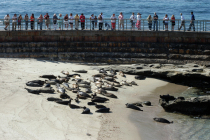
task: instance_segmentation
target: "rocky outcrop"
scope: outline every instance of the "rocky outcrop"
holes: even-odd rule
[[[132,65],[116,65],[110,66],[105,68],[105,70],[109,70],[112,69],[117,71],[121,71],[126,74],[139,75],[144,76],[151,77],[168,80],[175,83],[185,85],[192,87],[201,87],[201,88],[205,87],[210,87],[210,70],[207,66],[203,65],[205,66],[194,64],[176,65],[174,64],[136,64]]]
[[[198,97],[194,97],[185,99],[181,98],[178,98],[173,101],[167,102],[163,99],[161,99],[159,100],[160,104],[164,109],[165,111],[170,112],[177,112],[188,115],[210,115],[210,96],[202,96]]]

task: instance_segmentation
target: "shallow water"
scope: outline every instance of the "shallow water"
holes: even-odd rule
[[[134,122],[139,131],[141,138],[144,140],[156,139],[157,140],[184,140],[188,139],[193,140],[209,140],[210,138],[210,132],[209,134],[210,126],[210,119],[196,119],[192,118],[189,116],[176,113],[168,113],[164,111],[162,107],[158,104],[159,96],[159,95],[168,94],[176,96],[181,96],[188,97],[197,96],[200,92],[198,89],[190,88],[184,86],[178,85],[171,83],[170,83],[165,86],[161,87],[160,87],[153,91],[153,93],[145,97],[141,97],[141,100],[149,100],[152,102],[153,106],[149,107],[143,107],[141,108],[145,111],[138,113],[140,112],[133,112],[131,113],[129,118]],[[154,117],[162,117],[174,122],[173,124],[163,124],[152,121]]]
[[[201,20],[207,20],[209,13],[209,7],[210,5],[209,0],[157,0],[116,0],[75,0],[77,1],[71,0],[64,0],[60,1],[48,0],[8,0],[0,0],[0,17],[3,18],[8,12],[11,16],[15,13],[25,15],[25,12],[29,14],[34,13],[36,18],[40,13],[44,14],[48,12],[52,18],[53,13],[59,13],[66,14],[73,13],[73,15],[78,14],[84,13],[88,18],[92,13],[96,15],[103,11],[105,18],[109,18],[113,13],[119,14],[120,12],[124,13],[125,18],[129,18],[132,12],[139,12],[142,14],[142,18],[145,19],[150,13],[152,16],[155,11],[158,14],[160,19],[162,19],[166,13],[170,18],[173,13],[177,19],[180,19],[180,13],[182,12],[186,19],[190,19],[190,13],[193,9],[195,16],[195,18]]]

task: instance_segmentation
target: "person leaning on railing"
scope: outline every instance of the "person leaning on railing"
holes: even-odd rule
[[[75,20],[75,29],[78,30],[79,24],[79,20],[80,18],[78,14],[76,14],[74,18]]]
[[[24,18],[25,22],[25,30],[29,29],[28,28],[28,22],[29,18],[27,13]]]
[[[137,19],[136,26],[138,30],[141,30],[141,14],[139,13],[137,13]]]
[[[64,17],[64,22],[66,30],[68,30],[68,15],[67,13]]]
[[[119,25],[121,30],[121,25],[124,31],[124,17],[122,12],[121,11],[119,17],[118,15],[119,21]]]
[[[38,18],[38,23],[40,27],[40,30],[42,30],[43,21],[43,17],[41,13],[40,16]]]
[[[8,13],[7,16],[6,14],[4,18],[5,28],[3,29],[7,30],[8,25],[9,27],[10,17]]]
[[[135,28],[135,21],[136,19],[134,13],[132,13],[131,17],[130,15],[131,28],[133,31]]]
[[[35,18],[33,12],[30,18],[31,26],[31,30],[34,30],[34,22]]]
[[[44,17],[46,26],[48,27],[46,28],[50,30],[49,23],[50,25],[50,19],[48,13],[46,13],[46,15]]]
[[[153,20],[150,14],[147,19],[148,23],[149,31],[153,30],[152,29],[152,20]]]
[[[62,18],[62,14],[59,14],[58,19],[58,25],[60,30],[61,30],[62,20],[63,22]]]
[[[115,30],[116,23],[116,19],[117,19],[115,15],[116,14],[113,14],[110,19],[111,19],[112,30]]]
[[[57,27],[57,19],[58,19],[56,14],[54,14],[53,19],[53,25],[55,31]]]
[[[21,24],[22,18],[21,13],[18,18],[18,30],[21,30]]]
[[[153,18],[154,21],[153,26],[153,31],[155,31],[155,25],[156,27],[156,31],[158,31],[158,16],[155,11]]]
[[[99,29],[100,30],[102,30],[103,24],[103,20],[102,15],[99,15],[98,17]]]
[[[17,15],[15,13],[12,19],[13,20],[12,23],[12,29],[13,31],[16,30],[17,22]]]
[[[185,30],[185,19],[183,15],[181,14],[183,13],[180,13],[181,17],[181,25],[178,30],[181,30],[182,27],[184,27],[184,32]]]
[[[73,30],[73,24],[74,18],[72,14],[73,13],[70,13],[69,20],[69,22],[71,30]]]
[[[171,18],[172,27],[172,31],[174,31],[175,21],[175,16],[173,14]]]
[[[165,26],[165,31],[168,31],[168,23],[169,19],[167,14],[166,14],[163,19],[163,22]]]
[[[83,13],[80,15],[81,28],[81,30],[84,30],[85,26],[85,17]]]
[[[94,14],[91,14],[90,18],[89,18],[92,24],[92,30],[94,30],[95,19],[94,18]]]

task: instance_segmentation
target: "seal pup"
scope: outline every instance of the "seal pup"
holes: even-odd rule
[[[51,87],[51,85],[49,84],[44,84],[43,86],[44,88],[49,87]]]
[[[75,83],[79,86],[78,87],[86,88],[90,88],[92,86],[85,84],[81,84]]]
[[[90,114],[90,109],[85,107],[84,105],[83,109],[84,109],[82,113],[80,114]]]
[[[85,91],[87,93],[92,93],[91,88],[86,88]]]
[[[151,106],[151,102],[149,101],[145,101],[141,103],[145,105],[147,106]]]
[[[129,82],[130,85],[134,85],[138,86],[138,84],[134,81]]]
[[[169,124],[174,122],[172,120],[171,122],[164,118],[153,118],[154,121],[164,123],[166,123]]]
[[[58,78],[56,76],[52,75],[42,75],[38,77],[43,78],[54,79]]]
[[[31,89],[25,88],[28,92],[33,94],[37,94],[41,93],[41,91],[36,89],[34,90],[35,89]]]
[[[132,104],[126,103],[128,104],[125,104],[127,108],[129,108],[140,111],[144,111],[142,110],[138,107]]]
[[[72,70],[72,72],[83,73],[87,73],[87,71],[85,70]]]
[[[76,103],[79,103],[79,97],[77,95],[75,99],[74,99]]]
[[[66,90],[65,89],[61,87],[57,87],[57,92],[62,93],[60,94],[65,94],[66,92]]]
[[[101,108],[97,110],[94,112],[103,113],[109,113],[110,112],[110,108]]]
[[[112,69],[110,69],[110,73],[114,75],[116,75],[116,71]]]
[[[66,76],[69,77],[74,77],[76,75],[80,77],[82,76],[79,74],[70,74]]]

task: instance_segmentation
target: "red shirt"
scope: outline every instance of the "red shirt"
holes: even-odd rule
[[[45,15],[44,18],[45,19],[49,19],[49,15]]]
[[[172,22],[175,22],[175,17],[173,18],[171,17]]]
[[[85,22],[85,16],[83,15],[81,15],[80,18],[81,23],[84,22]]]
[[[34,21],[34,17],[31,16],[30,19],[30,21]]]

